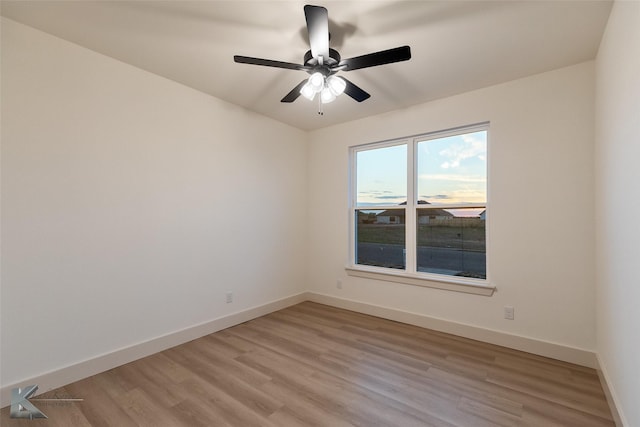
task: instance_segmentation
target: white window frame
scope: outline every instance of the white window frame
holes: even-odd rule
[[[416,259],[416,209],[422,209],[417,203],[417,178],[416,173],[417,165],[416,146],[420,142],[480,131],[487,131],[487,151],[489,151],[489,122],[480,123],[390,140],[349,147],[349,260],[346,267],[347,274],[351,276],[468,293],[489,296],[495,292],[495,286],[490,285],[489,266],[489,214],[485,223],[487,271],[487,279],[469,278],[422,272],[417,272]],[[400,145],[407,145],[407,205],[390,206],[384,205],[365,206],[367,210],[405,209],[405,239],[406,251],[405,270],[355,264],[356,246],[355,235],[357,219],[356,212],[364,207],[357,207],[357,152],[390,147]],[[485,204],[451,204],[433,207],[446,209],[467,208],[484,208],[489,213],[489,190],[488,179],[489,171],[487,158],[487,199]]]

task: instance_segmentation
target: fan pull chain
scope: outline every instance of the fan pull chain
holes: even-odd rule
[[[318,100],[318,114],[322,116],[323,114],[324,116],[322,104],[323,106],[321,93],[319,93]],[[321,67],[323,64],[323,56],[319,55],[317,59],[318,63]],[[325,78],[323,78],[323,87],[326,85],[325,80]]]

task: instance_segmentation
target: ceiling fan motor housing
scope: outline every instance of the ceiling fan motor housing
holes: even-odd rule
[[[314,67],[313,70],[307,71],[311,74],[315,72],[319,72],[326,76],[332,73],[330,69],[339,63],[341,59],[339,52],[329,47],[329,58],[323,58],[323,62],[322,66],[318,65],[318,59],[313,57],[311,50],[307,51],[304,56],[303,62],[305,66]]]

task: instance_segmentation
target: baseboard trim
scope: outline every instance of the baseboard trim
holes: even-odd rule
[[[337,297],[329,295],[311,292],[307,292],[307,300],[378,317],[426,328],[484,342],[502,346],[591,368],[598,369],[598,361],[594,352],[582,349],[493,330],[424,315]]]
[[[618,408],[622,408],[618,403],[619,401],[614,389],[610,387],[611,381],[606,369],[598,355],[596,355],[598,366],[597,371],[599,379],[606,397],[607,402],[611,411],[616,427],[624,427],[629,425],[626,421],[624,415]]]
[[[123,348],[74,364],[25,379],[17,383],[7,385],[0,387],[0,407],[5,407],[11,403],[11,389],[18,387],[24,387],[28,385],[37,384],[39,394],[71,383],[156,353],[201,337],[239,324],[307,300],[307,292],[297,294],[223,316],[206,322]]]

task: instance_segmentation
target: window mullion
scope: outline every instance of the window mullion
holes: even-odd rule
[[[406,220],[405,229],[406,236],[405,267],[407,272],[411,273],[415,273],[417,269],[416,264],[416,212],[415,208],[416,202],[416,179],[415,175],[416,165],[415,150],[416,140],[407,141],[407,201],[405,215]]]

